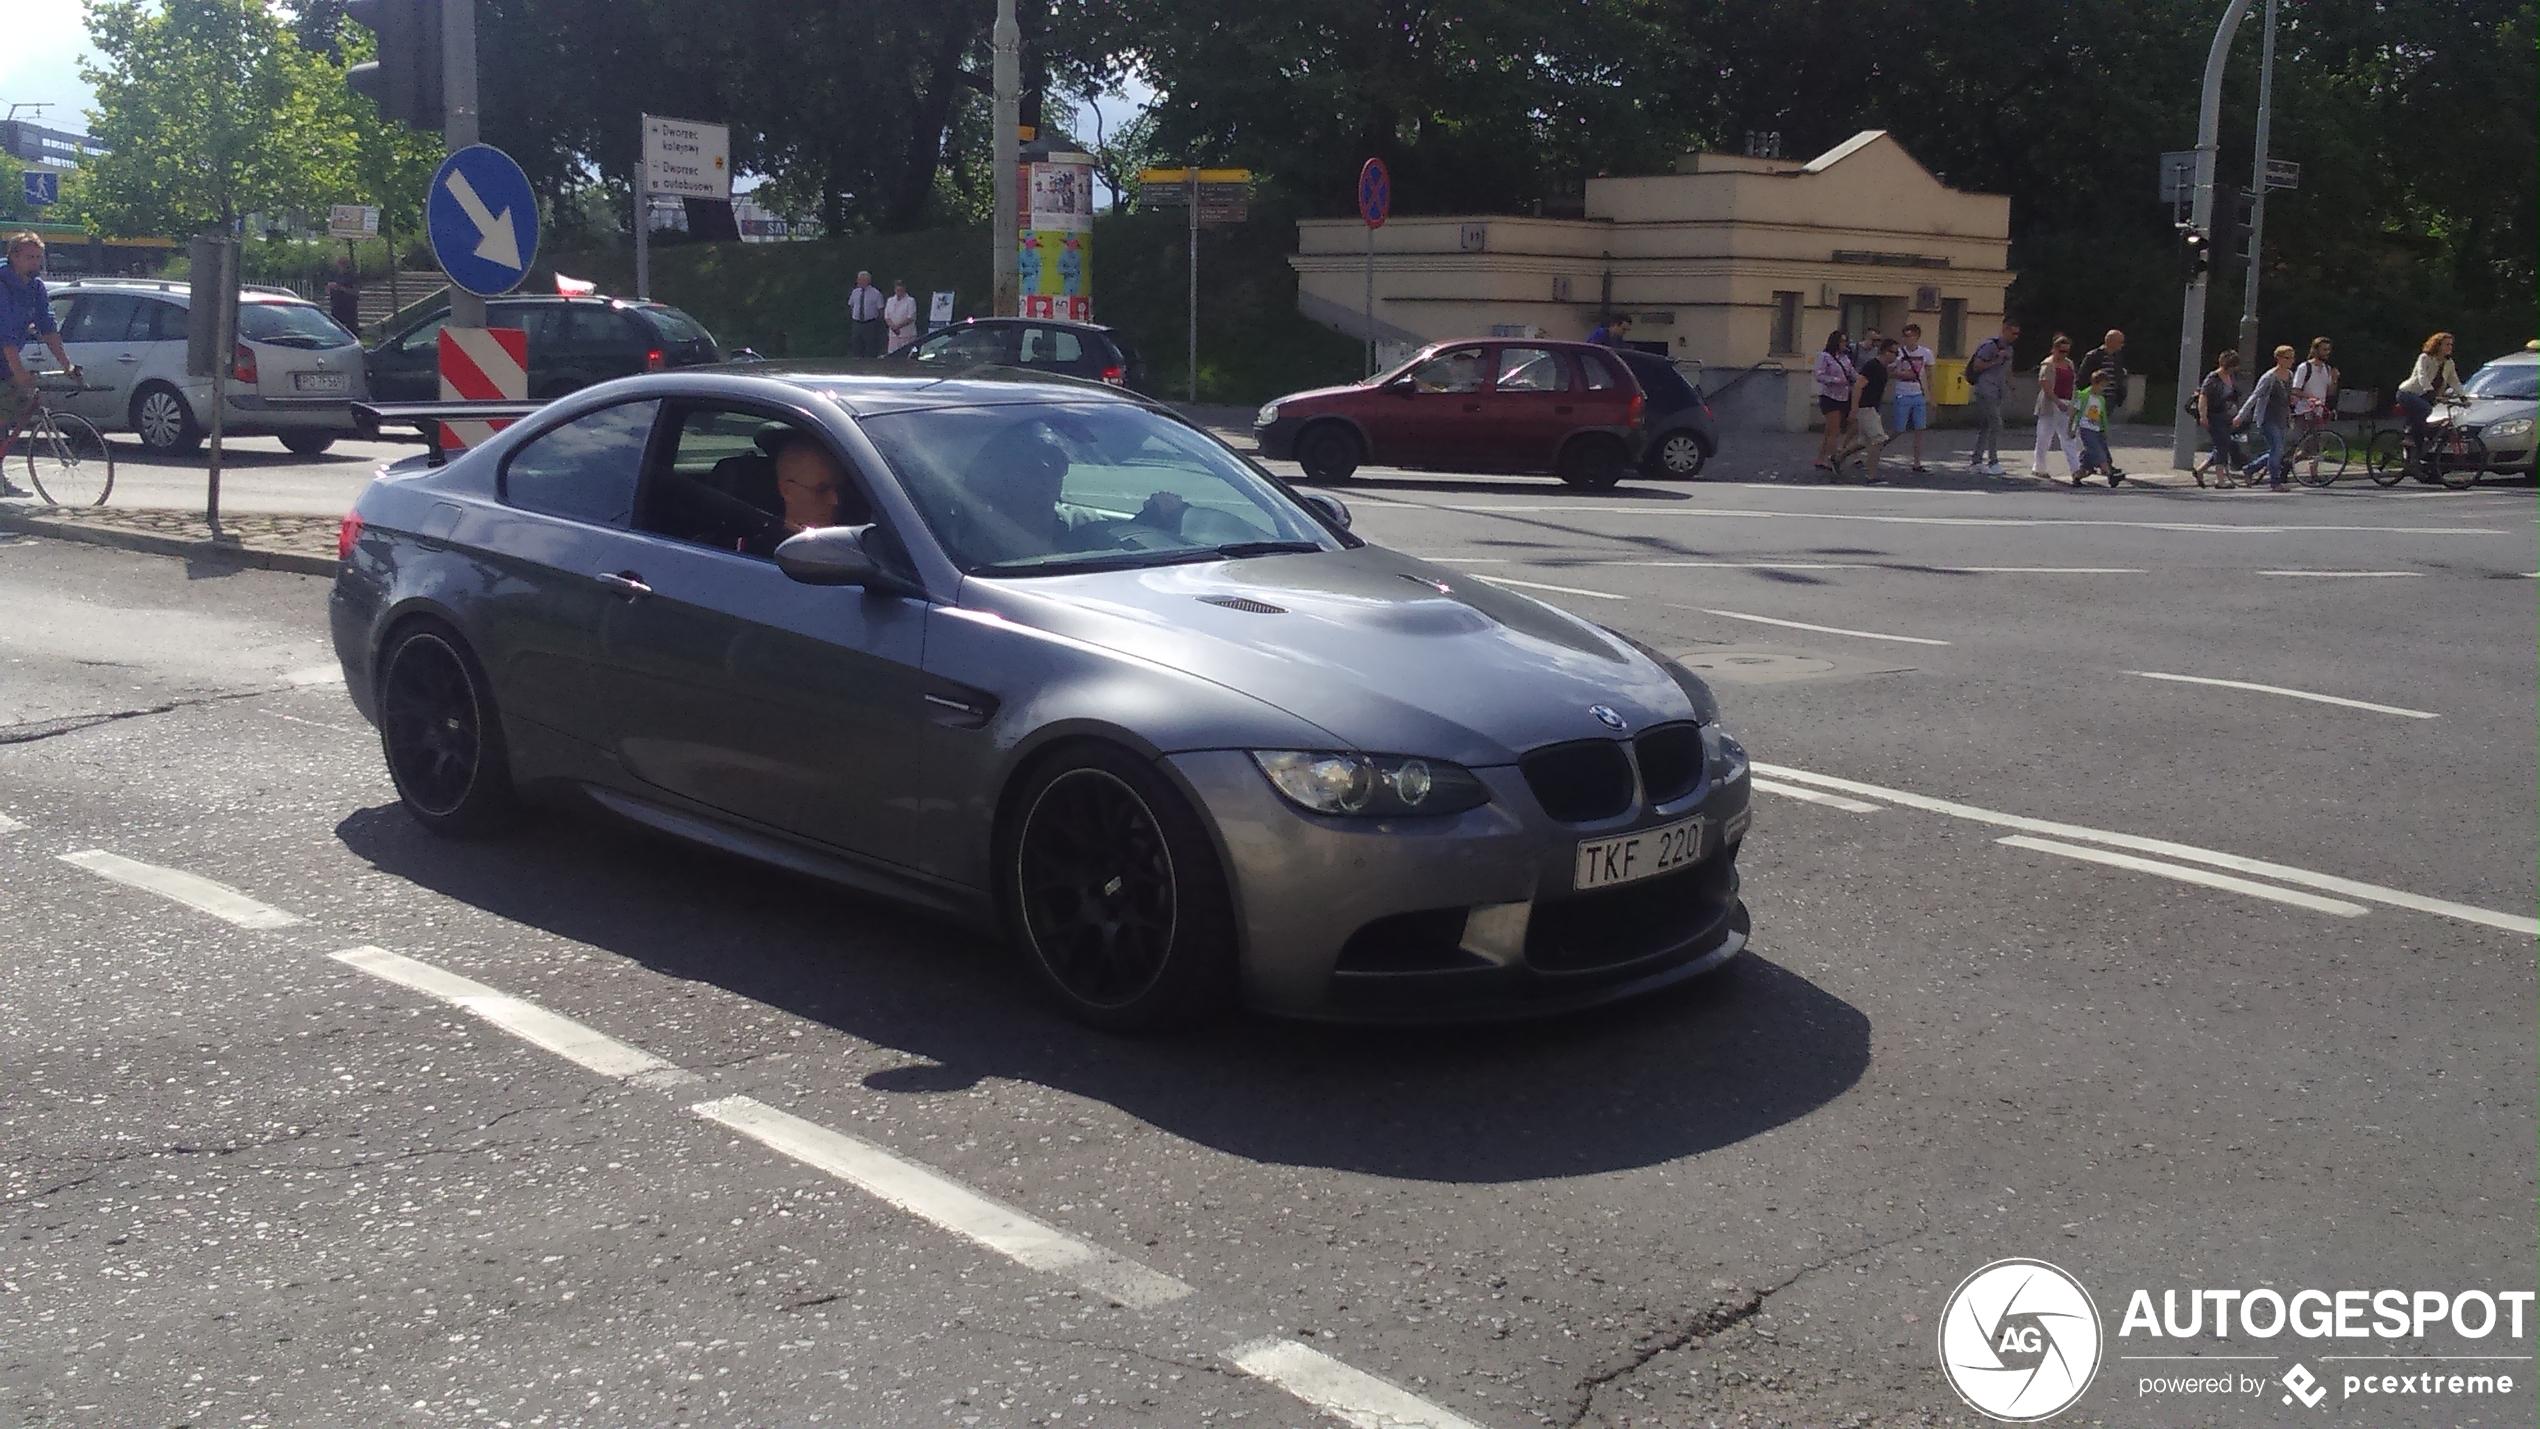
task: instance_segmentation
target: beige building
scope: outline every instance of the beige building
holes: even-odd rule
[[[1943,358],[1960,358],[1999,325],[2012,273],[2007,269],[2009,198],[1951,190],[1918,164],[1886,130],[1869,130],[1807,162],[1700,152],[1684,155],[1673,174],[1587,180],[1584,218],[1472,215],[1397,217],[1373,233],[1374,331],[1380,345],[1397,349],[1449,338],[1496,334],[1584,339],[1607,310],[1632,317],[1631,341],[1703,366],[1707,388],[1719,393],[1742,374],[1722,416],[1736,423],[1798,429],[1814,419],[1809,363],[1830,330],[1898,332],[1910,320]],[[1299,307],[1307,316],[1364,339],[1369,230],[1355,218],[1299,222]],[[1951,362],[1937,396],[1963,402],[1964,389]]]

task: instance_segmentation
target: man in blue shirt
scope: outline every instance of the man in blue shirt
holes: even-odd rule
[[[76,380],[79,374],[68,359],[50,306],[48,289],[39,276],[45,256],[41,238],[29,231],[8,239],[5,267],[0,267],[0,360],[5,360],[8,381],[0,386],[0,456],[4,458],[35,403],[34,376],[19,351],[29,341],[42,339],[61,366]],[[29,494],[14,489],[0,476],[0,496]]]

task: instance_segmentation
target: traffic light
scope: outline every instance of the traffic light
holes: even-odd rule
[[[2252,232],[2251,213],[2253,195],[2239,186],[2217,183],[2215,187],[2212,226],[2216,242],[2228,252],[2245,257]]]
[[[2204,277],[2210,271],[2213,243],[2208,234],[2190,227],[2183,230],[2183,255],[2186,272],[2191,279]]]
[[[377,59],[353,66],[345,76],[349,88],[374,100],[384,118],[420,130],[438,132],[444,128],[442,0],[345,0],[344,18],[375,33]]]

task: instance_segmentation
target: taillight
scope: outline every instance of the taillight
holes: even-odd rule
[[[656,372],[664,370],[666,366],[665,353],[661,348],[654,348],[647,352],[645,358],[645,370],[649,372]]]
[[[363,518],[356,512],[348,512],[340,521],[337,542],[339,561],[349,560],[364,528]]]
[[[243,343],[234,346],[232,379],[242,383],[253,384],[259,380],[257,361],[253,350]]]
[[[1103,368],[1101,372],[1101,380],[1108,384],[1118,386],[1125,386],[1125,367],[1114,365]]]
[[[1627,413],[1627,425],[1636,428],[1643,426],[1645,398],[1642,394],[1635,392],[1630,398]]]

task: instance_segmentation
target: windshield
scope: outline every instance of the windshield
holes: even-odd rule
[[[861,425],[894,469],[928,526],[958,566],[970,574],[1017,576],[1341,548],[1341,543],[1285,494],[1208,436],[1145,409],[1123,404],[1030,404],[931,409],[865,418]]]
[[[700,344],[711,347],[714,341],[707,331],[681,310],[664,306],[652,306],[640,309],[671,342]]]
[[[2540,362],[2493,362],[2482,367],[2463,384],[2463,390],[2471,397],[2492,400],[2540,400]]]
[[[274,303],[253,302],[239,304],[238,327],[241,338],[269,345],[307,349],[330,349],[356,345],[357,339],[314,305],[284,302]]]

